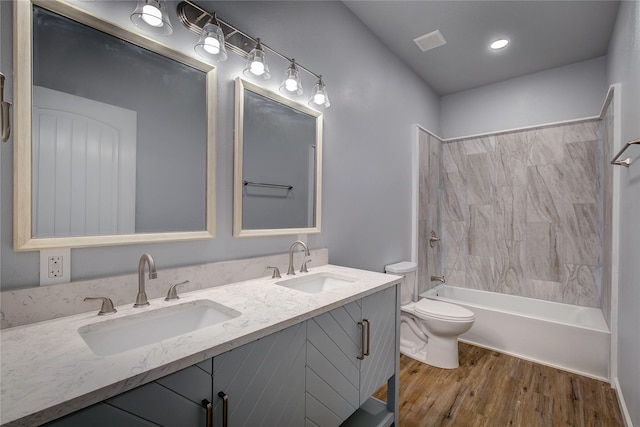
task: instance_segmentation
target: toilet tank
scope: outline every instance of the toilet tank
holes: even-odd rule
[[[404,261],[385,266],[385,273],[395,274],[404,276],[401,283],[401,305],[407,304],[413,301],[417,300],[417,292],[416,274],[417,266],[415,262]]]

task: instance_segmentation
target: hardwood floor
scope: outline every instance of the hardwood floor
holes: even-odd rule
[[[600,426],[609,427],[624,426],[615,392],[608,383],[584,377],[474,346],[460,343],[460,368],[453,370],[438,369],[401,355],[400,392],[400,427],[425,427],[440,426],[479,427],[518,426],[527,427]],[[375,396],[385,401],[386,386],[376,392]]]

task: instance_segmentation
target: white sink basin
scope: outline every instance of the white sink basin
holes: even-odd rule
[[[78,329],[79,334],[94,353],[99,356],[112,355],[185,334],[240,316],[240,312],[210,300],[196,300],[128,316],[104,321],[99,323],[83,326]]]
[[[282,286],[292,289],[308,293],[317,293],[334,289],[353,283],[355,280],[350,278],[328,273],[315,273],[300,277],[276,282],[276,284]]]

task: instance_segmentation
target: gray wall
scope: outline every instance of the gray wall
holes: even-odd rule
[[[411,222],[411,154],[417,124],[438,133],[439,99],[423,82],[374,37],[358,19],[339,2],[207,2],[208,8],[217,10],[220,16],[249,33],[261,37],[270,45],[324,76],[332,104],[324,114],[324,160],[322,233],[308,237],[311,247],[329,247],[331,263],[382,271],[385,264],[410,258]],[[287,250],[295,236],[232,239],[233,127],[234,81],[245,63],[231,53],[228,61],[218,65],[217,130],[217,236],[215,240],[96,248],[73,249],[71,278],[77,280],[134,272],[140,255],[144,252],[152,253],[159,268],[279,253]],[[12,144],[2,146],[2,234],[1,285],[3,290],[36,285],[39,280],[39,256],[37,252],[15,253],[12,248]],[[276,91],[287,65],[272,55],[270,65],[273,76],[263,86]],[[184,41],[194,44],[198,36],[181,28],[177,17],[173,14],[174,32],[167,44]],[[114,13],[122,6],[121,2],[79,2],[80,6]],[[11,26],[2,24],[2,43],[11,38]],[[315,82],[304,76],[303,84],[309,91]]]
[[[619,250],[620,256],[618,268],[619,277],[618,318],[619,337],[618,342],[618,378],[633,425],[640,425],[640,335],[637,330],[640,323],[640,264],[638,256],[640,244],[640,223],[639,219],[640,205],[640,150],[633,146],[628,153],[635,162],[631,167],[620,171],[620,233]],[[608,67],[608,79],[610,83],[621,83],[622,105],[620,114],[622,127],[621,138],[623,143],[640,137],[640,3],[636,1],[624,1],[621,5],[609,50]]]
[[[583,118],[598,116],[608,89],[606,78],[606,57],[600,57],[595,59],[536,73],[494,84],[442,97],[441,102],[441,137],[446,139],[463,137]]]

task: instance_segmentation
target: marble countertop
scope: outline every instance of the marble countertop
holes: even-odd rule
[[[70,413],[217,355],[398,283],[401,277],[331,265],[310,268],[309,273],[327,272],[355,279],[354,283],[319,293],[309,294],[274,284],[287,278],[286,274],[282,279],[262,278],[235,283],[183,294],[178,301],[167,302],[162,298],[150,300],[150,307],[133,308],[133,304],[116,307],[118,312],[109,316],[97,316],[98,302],[95,311],[3,330],[0,334],[1,364],[0,421],[3,425],[37,425]],[[180,336],[110,356],[95,356],[77,332],[80,327],[199,299],[208,299],[241,312],[239,317]],[[297,277],[301,277],[306,273],[298,273]]]

